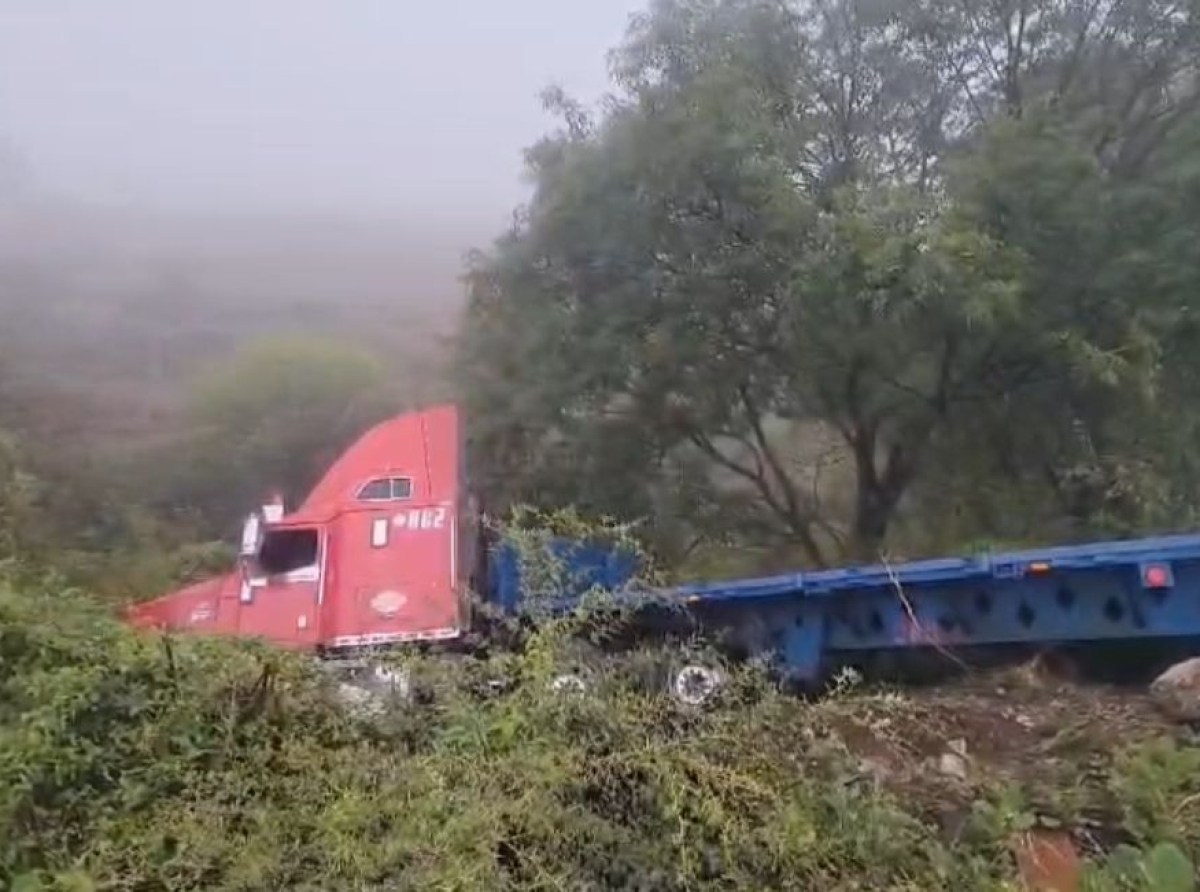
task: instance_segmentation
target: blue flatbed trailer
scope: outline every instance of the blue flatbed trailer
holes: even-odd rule
[[[948,652],[993,645],[1062,645],[1107,642],[1151,642],[1165,646],[1200,645],[1200,535],[1195,534],[1090,543],[968,557],[851,567],[678,586],[666,592],[648,592],[632,584],[634,566],[627,556],[566,542],[560,553],[572,567],[575,590],[556,600],[561,608],[577,601],[580,590],[600,586],[624,601],[670,602],[682,606],[704,631],[737,641],[744,652],[775,657],[786,673],[801,679],[815,678],[831,661],[878,653],[930,649]],[[508,610],[516,610],[529,593],[523,592],[518,563],[512,554],[501,549],[493,562],[493,598]]]

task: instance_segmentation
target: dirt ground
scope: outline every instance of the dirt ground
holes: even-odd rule
[[[844,745],[866,774],[917,812],[939,824],[950,839],[963,832],[975,802],[1004,789],[1019,790],[1019,807],[1037,826],[1062,829],[1071,835],[1081,855],[1106,850],[1124,839],[1121,810],[1108,784],[1113,761],[1123,748],[1158,737],[1194,738],[1195,731],[1170,720],[1150,700],[1143,686],[1120,687],[1070,682],[1054,677],[1036,664],[927,688],[860,692],[825,700],[815,709],[824,732]]]

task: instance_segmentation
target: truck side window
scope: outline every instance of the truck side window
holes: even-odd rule
[[[364,501],[376,501],[389,500],[391,497],[390,479],[382,478],[373,480],[361,487],[357,495],[358,499]]]
[[[299,571],[316,569],[319,547],[319,538],[317,529],[278,529],[268,531],[264,537],[263,542],[258,554],[258,566],[265,575],[276,576],[291,574]]]
[[[412,480],[407,477],[375,478],[362,486],[357,493],[357,499],[361,501],[384,501],[403,500],[411,498],[412,490]]]

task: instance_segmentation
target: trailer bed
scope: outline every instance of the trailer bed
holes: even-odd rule
[[[580,593],[594,587],[611,590],[625,603],[682,605],[703,630],[734,644],[739,652],[775,656],[791,675],[814,678],[832,661],[920,649],[959,653],[987,646],[1080,644],[1104,642],[1200,643],[1200,535],[1190,534],[1100,542],[963,557],[850,567],[681,585],[665,591],[648,591],[631,581],[633,568],[628,556],[564,541],[553,548],[571,572],[571,583],[553,592],[538,592],[533,580],[523,579],[512,551],[502,551],[496,564],[494,597],[508,610],[531,597],[552,610],[571,609]]]
[[[1176,562],[1200,560],[1200,533],[1174,536],[1098,542],[958,558],[943,558],[900,563],[856,566],[742,579],[688,584],[680,587],[680,591],[707,599],[721,600],[789,595],[829,595],[887,586],[923,586],[991,579],[1016,579],[1030,574],[1127,567],[1158,563],[1168,566]]]
[[[842,568],[682,586],[678,592],[706,622],[760,638],[746,643],[751,649],[776,651],[791,669],[803,675],[814,675],[826,660],[840,653],[931,647],[942,649],[1013,643],[1054,644],[1073,642],[1200,639],[1200,535],[1190,534],[1024,550],[988,555]]]

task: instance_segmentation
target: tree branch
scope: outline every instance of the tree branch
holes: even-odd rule
[[[1083,21],[1075,38],[1070,55],[1063,64],[1056,91],[1057,97],[1062,100],[1072,87],[1076,76],[1080,68],[1088,36],[1102,0],[1092,0],[1084,16]]]

